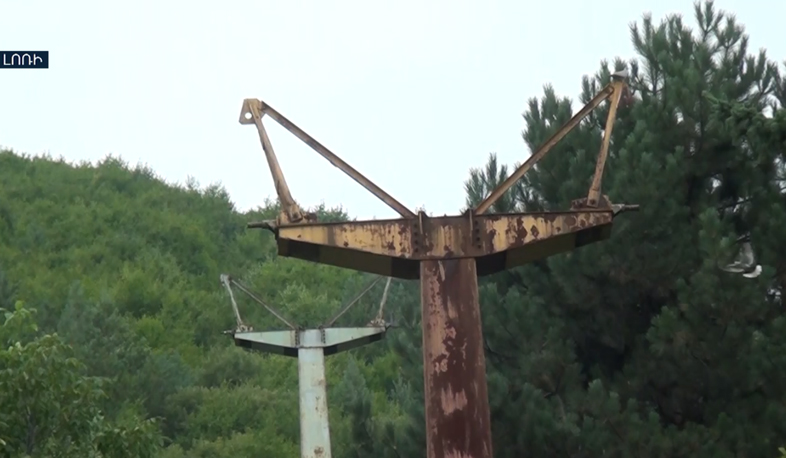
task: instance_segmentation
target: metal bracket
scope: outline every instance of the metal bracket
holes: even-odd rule
[[[476,214],[483,214],[500,198],[540,160],[587,116],[605,100],[611,96],[611,106],[608,114],[604,137],[596,165],[595,173],[588,200],[588,205],[594,206],[593,201],[597,201],[604,167],[607,156],[612,131],[621,94],[626,86],[627,72],[623,71],[612,75],[612,81],[606,86],[589,102],[564,125],[556,132],[536,151],[522,164],[487,196],[474,210]]]
[[[397,212],[404,218],[413,218],[417,216],[410,210],[391,196],[320,143],[263,101],[255,99],[245,99],[241,108],[240,123],[245,125],[250,124],[255,124],[259,133],[261,143],[266,156],[282,207],[280,218],[281,223],[313,222],[316,220],[308,221],[303,221],[303,212],[297,205],[291,195],[262,122],[262,117],[266,114],[326,159],[333,165],[341,170],[362,186]]]
[[[469,220],[469,226],[470,232],[468,235],[471,239],[470,244],[481,250],[483,246],[483,241],[481,238],[481,228],[479,224],[475,221],[475,213],[471,210],[467,212],[467,216]]]
[[[425,235],[424,220],[428,217],[424,217],[424,213],[421,211],[419,211],[417,217],[411,220],[412,233],[412,237],[413,253],[419,253],[425,249]]]

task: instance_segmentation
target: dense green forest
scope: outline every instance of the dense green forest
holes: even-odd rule
[[[786,154],[786,86],[779,63],[749,49],[747,34],[732,16],[704,2],[697,5],[692,23],[675,15],[655,24],[647,16],[630,26],[636,59],[601,63],[598,73],[581,79],[581,101],[560,97],[549,87],[525,108],[523,140],[532,151],[607,82],[612,71],[628,68],[634,101],[619,110],[603,187],[613,202],[640,203],[642,211],[619,218],[610,240],[480,280],[495,457],[608,457],[775,458],[786,441]],[[244,228],[248,221],[275,217],[278,207],[271,199],[252,212],[239,213],[221,186],[167,185],[152,170],[109,157],[95,166],[1,150],[0,157],[0,457],[278,458],[299,456],[296,360],[242,351],[222,332],[234,328],[234,317],[218,274],[229,272],[299,323],[315,324],[329,317],[371,278],[364,274],[276,256],[273,234]],[[327,358],[333,456],[395,458],[425,456],[418,282],[394,280],[386,307],[398,324],[382,342]],[[561,209],[587,192],[605,120],[604,107],[585,121],[495,206],[494,211]],[[736,254],[735,239],[749,233],[764,273],[753,280],[717,268]],[[467,206],[477,202],[508,173],[492,154],[484,166],[471,170],[466,181]],[[373,316],[383,289],[378,286],[336,324],[363,325]],[[278,325],[262,308],[239,298],[244,320],[262,330]],[[341,206],[313,208],[323,219],[349,219]]]

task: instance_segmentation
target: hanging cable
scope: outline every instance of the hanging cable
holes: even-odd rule
[[[244,324],[241,318],[239,311],[231,286],[235,286],[277,318],[291,329],[296,331],[297,327],[289,321],[280,313],[272,307],[268,305],[242,284],[232,278],[230,275],[222,274],[220,277],[222,283],[229,293],[237,324],[237,331],[242,332],[251,331],[252,328]],[[319,328],[326,328],[330,327],[344,314],[364,296],[374,285],[380,281],[383,277],[376,277],[368,283],[365,288],[343,307],[339,311],[339,312]],[[376,317],[369,324],[369,326],[388,326],[383,317],[385,304],[387,300],[391,279],[389,276],[386,284]]]
[[[387,299],[390,285],[392,278],[388,277],[383,293],[379,308],[376,317],[368,324],[378,326],[384,326],[387,324],[384,318],[384,309]]]
[[[353,299],[338,312],[338,313],[321,327],[331,327],[339,317],[343,315],[347,311],[375,285],[383,277],[377,277],[368,284],[364,290],[363,290]]]
[[[286,319],[277,311],[263,301],[247,288],[242,284],[235,280],[230,277],[229,276],[228,280],[231,284],[235,286],[247,295],[256,302],[263,306],[265,309],[285,324],[291,329],[295,330],[297,328],[291,323]]]
[[[239,311],[230,283],[230,279],[229,275],[221,274],[220,279],[222,283],[228,291],[231,301],[233,310],[236,318],[236,330],[240,332],[247,332],[253,329],[244,324],[241,318]]]

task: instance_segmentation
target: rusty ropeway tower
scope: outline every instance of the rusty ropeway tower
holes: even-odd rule
[[[609,238],[614,217],[623,211],[637,209],[637,205],[614,205],[601,192],[602,177],[620,98],[627,89],[625,72],[615,73],[607,85],[476,207],[456,216],[430,217],[422,212],[415,214],[266,103],[256,99],[244,99],[239,123],[255,125],[280,199],[281,211],[276,220],[249,223],[249,227],[269,229],[275,234],[279,255],[402,279],[419,279],[421,285],[425,403],[428,457],[491,458],[492,454],[490,420],[477,280],[478,276],[492,274]],[[586,197],[574,201],[568,211],[486,214],[490,207],[545,154],[607,98],[610,102],[604,134],[592,182]],[[298,207],[291,195],[262,121],[264,116],[270,117],[397,212],[399,219],[322,223]]]

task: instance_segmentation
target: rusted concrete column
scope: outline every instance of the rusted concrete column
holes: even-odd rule
[[[420,267],[422,311],[425,402],[428,458],[492,458],[492,450],[489,408],[475,259],[470,258],[444,261],[421,261]]]

